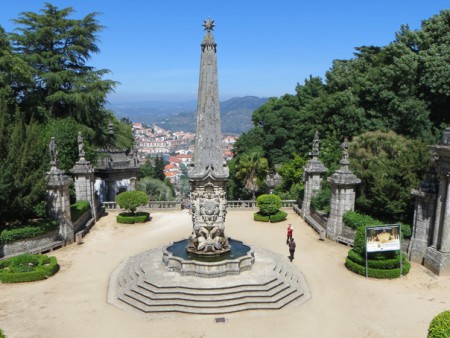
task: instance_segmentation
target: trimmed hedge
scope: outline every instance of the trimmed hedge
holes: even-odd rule
[[[396,257],[387,259],[372,259],[368,258],[368,267],[378,269],[392,269],[400,267],[398,252],[394,252]],[[365,267],[365,258],[353,250],[349,250],[347,258],[357,264]],[[402,264],[404,265],[406,261],[406,254],[402,252]]]
[[[384,269],[368,268],[368,277],[383,279],[391,279],[400,277],[400,268],[388,269]],[[356,263],[347,257],[346,259],[345,266],[351,271],[364,276],[366,275],[365,265],[363,266]],[[409,273],[411,266],[409,262],[405,259],[402,269],[403,275]]]
[[[280,222],[286,220],[287,216],[287,213],[283,211],[279,210],[276,214],[272,215],[269,216],[271,224],[272,223]]]
[[[345,225],[353,229],[357,229],[362,226],[375,226],[384,224],[383,222],[370,216],[363,214],[361,214],[355,211],[346,211],[343,216],[343,221]],[[410,238],[412,234],[411,226],[407,224],[397,222],[395,223],[400,224],[401,230],[404,238]]]
[[[343,217],[343,221],[345,225],[353,229],[357,229],[362,226],[369,226],[380,225],[383,223],[382,222],[371,217],[367,215],[361,214],[357,212],[353,211],[348,211],[344,213]]]
[[[261,214],[260,212],[256,212],[255,214],[254,212],[254,220],[256,221],[265,222],[269,222],[270,218],[270,216]]]
[[[3,244],[21,240],[23,240],[41,235],[58,228],[59,224],[57,220],[42,220],[33,224],[17,227],[13,227],[5,229],[0,232],[0,244]]]
[[[119,223],[125,224],[144,223],[150,220],[150,214],[147,212],[137,212],[135,213],[121,213],[117,216],[116,217],[116,221]]]
[[[450,311],[446,311],[442,312],[433,318],[430,324],[428,331],[428,338],[435,338],[450,337]]]
[[[84,213],[90,209],[90,205],[89,201],[84,200],[80,200],[70,206],[71,218],[71,219],[73,222],[79,219]]]
[[[56,257],[49,257],[45,255],[38,255],[24,254],[1,261],[0,262],[0,281],[4,283],[11,283],[28,282],[46,279],[47,278],[55,274],[59,269]]]

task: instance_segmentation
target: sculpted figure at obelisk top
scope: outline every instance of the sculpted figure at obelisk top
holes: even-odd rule
[[[191,212],[193,223],[193,231],[191,236],[188,250],[198,254],[219,254],[231,250],[224,232],[224,226],[226,211],[226,188],[229,172],[223,157],[218,86],[217,57],[216,58],[217,45],[211,32],[215,26],[214,21],[208,18],[203,24],[206,33],[201,45],[201,56],[196,123],[196,136],[193,165],[189,171],[191,198]]]

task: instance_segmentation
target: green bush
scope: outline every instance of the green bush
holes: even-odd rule
[[[355,211],[348,211],[344,213],[343,217],[343,221],[345,225],[353,229],[357,229],[361,226],[369,226],[378,225],[382,224],[382,222],[371,217],[367,215],[361,214]]]
[[[401,228],[401,232],[405,238],[411,238],[412,234],[412,230],[410,225],[408,224],[400,223]]]
[[[311,201],[310,208],[314,211],[318,211],[320,210],[326,213],[329,213],[330,209],[331,192],[331,188],[329,182],[325,180],[322,182],[320,190],[315,193],[314,194],[311,199]]]
[[[134,214],[132,213],[121,213],[117,216],[116,217],[116,221],[119,223],[126,224],[143,223],[147,222],[150,218],[149,213],[147,212],[138,212]]]
[[[90,205],[89,201],[83,200],[79,201],[78,201],[70,206],[71,216],[71,220],[74,222],[80,218],[84,213],[90,209]]]
[[[0,338],[6,338],[6,337],[1,329],[0,330]]]
[[[442,312],[433,318],[430,324],[428,331],[428,338],[437,338],[450,337],[450,311],[446,311]]]
[[[287,213],[283,211],[279,210],[276,214],[272,215],[269,216],[270,222],[273,223],[280,222],[286,220],[287,216]]]
[[[119,206],[123,209],[127,210],[133,213],[136,211],[137,207],[142,206],[147,204],[149,200],[147,195],[145,192],[141,191],[125,191],[127,192],[123,192],[116,196],[116,201]]]
[[[36,222],[29,225],[22,226],[18,226],[7,228],[0,232],[0,243],[3,244],[26,239],[38,236],[50,231],[55,230],[59,226],[59,222],[56,220],[51,220],[47,219]]]
[[[28,282],[45,279],[55,274],[59,270],[59,266],[55,257],[49,257],[45,255],[38,255],[24,254],[19,256],[13,257],[3,261],[0,267],[0,281],[4,283],[9,283]]]
[[[277,213],[281,207],[281,198],[278,196],[274,194],[262,194],[264,195],[260,195],[257,199],[257,206],[259,209],[260,214],[265,215],[273,215]]]
[[[259,212],[255,212],[257,213],[254,213],[254,220],[256,221],[265,222],[269,222],[270,218],[271,217],[267,215],[263,215]]]

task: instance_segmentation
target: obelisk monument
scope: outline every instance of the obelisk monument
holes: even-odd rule
[[[202,23],[206,33],[201,45],[201,60],[197,107],[196,138],[193,165],[189,171],[191,197],[191,212],[193,223],[193,231],[189,241],[188,251],[198,254],[212,255],[224,253],[230,250],[228,240],[224,232],[224,225],[226,213],[226,188],[229,172],[223,157],[218,86],[217,57],[216,58],[217,47],[212,34],[215,22],[209,18]]]

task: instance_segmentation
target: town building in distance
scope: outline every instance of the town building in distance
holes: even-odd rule
[[[132,123],[132,129],[135,140],[138,159],[142,163],[146,161],[151,160],[157,157],[162,157],[166,164],[164,170],[164,174],[172,183],[176,183],[182,175],[181,168],[183,165],[187,167],[192,163],[194,151],[195,134],[187,132],[166,130],[154,124],[151,126],[147,126],[141,123]],[[224,135],[222,139],[224,159],[226,161],[233,158],[233,146],[239,136],[228,135]]]

